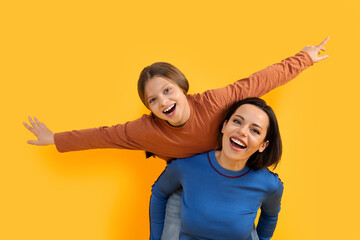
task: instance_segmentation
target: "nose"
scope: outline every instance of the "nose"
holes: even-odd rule
[[[248,127],[246,126],[242,126],[238,127],[237,131],[240,136],[247,136],[247,131]]]
[[[164,96],[160,96],[162,97],[159,97],[160,106],[162,107],[167,106],[168,102],[168,98]]]

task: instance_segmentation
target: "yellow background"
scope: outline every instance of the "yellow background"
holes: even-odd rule
[[[287,1],[130,1],[67,1],[1,1],[0,6],[0,100],[1,104],[0,175],[0,239],[79,240],[149,239],[148,206],[151,186],[166,165],[161,159],[144,159],[144,152],[121,150],[94,150],[61,154],[53,147],[37,147],[26,144],[26,140],[35,138],[21,125],[28,115],[36,116],[55,132],[115,124],[135,119],[147,112],[137,95],[136,82],[142,68],[156,61],[166,61],[172,63],[184,72],[190,82],[190,94],[224,86],[296,53],[309,44],[319,44],[327,36],[331,37],[326,47],[330,58],[311,67],[290,83],[273,91],[264,97],[277,113],[284,144],[284,155],[277,171],[285,184],[281,213],[274,240],[354,239],[358,236],[359,196],[359,74],[359,30],[360,2],[356,0],[330,1],[321,0]]]

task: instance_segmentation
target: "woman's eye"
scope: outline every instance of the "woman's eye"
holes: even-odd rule
[[[150,99],[149,103],[153,103],[156,99],[157,98],[154,98]]]
[[[252,133],[253,132],[260,135],[260,134],[259,130],[255,129],[252,129]]]
[[[241,124],[242,123],[238,120],[236,118],[233,122],[237,124]]]
[[[170,88],[168,88],[164,90],[164,93],[168,93],[170,90]]]

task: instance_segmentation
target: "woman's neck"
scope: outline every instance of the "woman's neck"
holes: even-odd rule
[[[232,159],[226,156],[223,151],[219,150],[218,149],[215,153],[216,160],[217,160],[221,167],[222,167],[229,170],[236,171],[242,170],[246,165],[248,159]]]

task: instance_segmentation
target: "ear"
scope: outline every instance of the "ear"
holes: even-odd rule
[[[259,152],[263,152],[269,144],[269,141],[268,140],[264,142],[260,145]]]
[[[225,126],[226,128],[227,120],[225,120],[222,127],[221,132],[222,133],[223,133]]]

